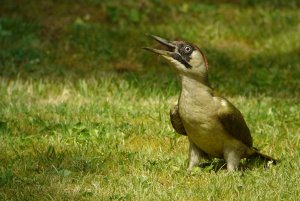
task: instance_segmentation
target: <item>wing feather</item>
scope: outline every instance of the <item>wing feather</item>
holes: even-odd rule
[[[178,105],[175,105],[172,109],[171,107],[170,114],[170,119],[173,127],[175,131],[179,134],[184,135],[186,136],[187,134],[183,124],[181,118],[179,114],[179,110]]]
[[[228,133],[236,139],[241,141],[246,145],[250,147],[252,147],[253,143],[250,131],[240,111],[230,102],[226,99],[225,98],[217,97],[217,98],[221,105],[218,111],[218,117],[224,128]]]

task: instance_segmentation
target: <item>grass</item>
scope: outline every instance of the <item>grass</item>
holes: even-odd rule
[[[300,112],[299,97],[300,85],[300,47],[299,30],[300,9],[298,1],[205,1],[206,3],[170,1],[166,3],[159,1],[126,2],[89,0],[72,3],[47,1],[38,4],[29,0],[24,0],[19,3],[4,0],[0,9],[0,152],[0,200],[297,200],[300,195],[298,186],[300,161]],[[278,165],[267,168],[256,161],[252,164],[246,162],[247,170],[228,174],[225,170],[216,171],[223,162],[216,160],[206,167],[195,169],[190,176],[186,174],[188,145],[186,138],[174,133],[169,121],[168,110],[177,99],[180,90],[174,73],[168,64],[161,59],[142,52],[141,47],[155,44],[146,37],[144,33],[153,33],[169,39],[180,37],[200,45],[207,56],[210,66],[210,78],[215,88],[231,100],[243,113],[252,133],[255,146],[264,152],[282,160]]]

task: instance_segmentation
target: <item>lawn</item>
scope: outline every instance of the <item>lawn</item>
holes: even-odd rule
[[[300,196],[300,39],[300,1],[237,0],[193,1],[136,1],[80,0],[72,2],[68,1],[1,0],[0,12],[0,200],[213,200],[297,200]],[[234,103],[242,112],[252,133],[255,147],[280,160],[280,164],[268,166],[258,161],[243,161],[244,171],[229,173],[220,167],[225,164],[217,159],[201,168],[195,168],[190,175],[186,173],[188,158],[188,143],[186,137],[176,134],[169,121],[169,109],[177,99],[180,89],[176,75],[166,61],[140,49],[145,46],[156,46],[154,42],[145,36],[146,32],[170,39],[180,38],[199,45],[208,58],[211,83],[216,90]]]

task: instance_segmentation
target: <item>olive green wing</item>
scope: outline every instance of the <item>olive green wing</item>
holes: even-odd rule
[[[220,106],[218,112],[218,118],[219,120],[222,124],[225,130],[232,136],[236,139],[241,141],[246,145],[250,147],[252,147],[253,143],[250,131],[240,111],[230,102],[227,99],[219,97],[215,97],[219,100]]]
[[[182,135],[187,135],[187,133],[186,132],[180,116],[179,114],[179,110],[178,105],[175,105],[172,109],[171,107],[170,114],[170,119],[173,127],[176,132]]]

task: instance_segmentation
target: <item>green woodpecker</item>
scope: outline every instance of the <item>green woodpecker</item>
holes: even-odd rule
[[[276,160],[266,155],[262,154],[255,148],[254,149],[250,131],[240,111],[230,102],[226,98],[216,95],[210,85],[208,77],[208,63],[206,58],[199,48],[193,44],[182,41],[169,41],[159,37],[151,35],[151,37],[160,43],[165,46],[165,50],[156,49],[147,47],[143,48],[160,55],[174,64],[173,66],[180,79],[181,86],[181,90],[178,102],[170,111],[170,116],[173,127],[180,134],[187,135],[190,144],[189,149],[189,162],[188,171],[197,166],[202,158],[224,158],[227,164],[227,170],[232,171],[237,169],[241,158],[260,157],[269,161],[276,163]]]

